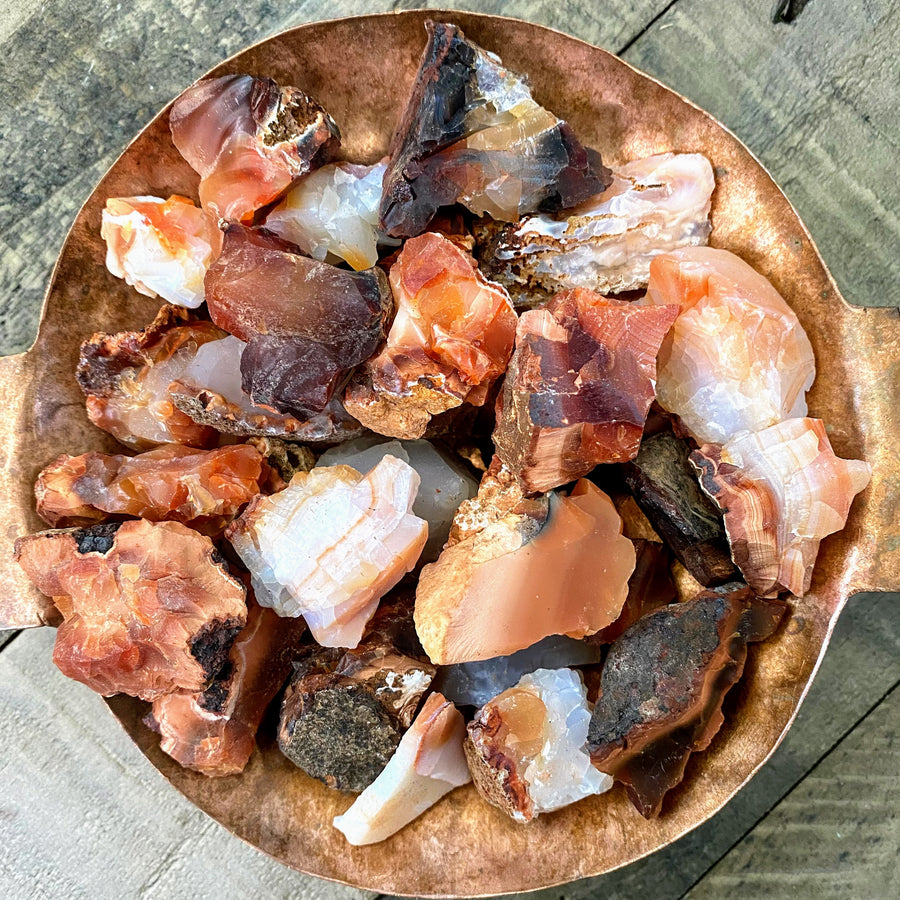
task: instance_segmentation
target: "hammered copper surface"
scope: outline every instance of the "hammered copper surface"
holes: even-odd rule
[[[813,676],[843,603],[854,591],[900,589],[900,532],[894,487],[898,475],[896,398],[900,387],[900,322],[897,309],[853,309],[842,300],[796,212],[749,151],[709,115],[608,53],[540,26],[475,14],[409,12],[313,24],[294,29],[250,48],[218,67],[213,73],[250,72],[297,85],[320,99],[342,127],[346,157],[370,163],[383,154],[411,83],[425,39],[423,20],[430,15],[458,23],[484,47],[501,52],[509,67],[529,73],[537,99],[571,121],[579,135],[613,164],[667,150],[703,152],[716,169],[712,244],[735,251],[771,279],[798,314],[815,348],[819,374],[809,398],[810,414],[825,419],[836,453],[868,460],[876,473],[869,489],[857,498],[845,531],[823,542],[812,588],[771,641],[753,648],[731,717],[706,753],[692,756],[683,785],[668,796],[661,819],[645,822],[618,788],[521,827],[478,799],[471,787],[456,790],[415,822],[382,844],[353,849],[329,823],[352,799],[329,790],[292,766],[266,737],[243,775],[214,780],[183,770],[158,750],[158,738],[140,724],[145,704],[121,695],[108,703],[154,766],[193,802],[242,838],[300,871],[382,892],[431,896],[473,896],[535,889],[609,871],[666,845],[716,812],[771,754],[790,724]],[[158,305],[106,273],[99,230],[101,209],[107,196],[180,192],[196,197],[197,178],[173,149],[167,126],[167,108],[138,136],[97,187],[73,224],[52,278],[36,345],[25,354],[0,360],[5,407],[1,485],[7,498],[0,551],[0,618],[8,627],[41,624],[44,609],[11,561],[11,541],[42,526],[33,511],[32,484],[39,469],[59,453],[112,449],[113,440],[89,424],[73,375],[79,342],[92,331],[138,327],[152,319]]]

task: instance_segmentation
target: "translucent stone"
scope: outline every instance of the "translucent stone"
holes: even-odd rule
[[[385,163],[363,166],[341,162],[324,166],[302,178],[287,194],[278,206],[269,213],[265,221],[265,228],[296,244],[313,258],[334,263],[344,260],[357,271],[373,267],[378,261],[377,245],[386,241],[393,245],[398,241],[385,238],[378,229],[378,214]]]
[[[229,528],[227,536],[249,570],[258,602],[287,617],[303,615],[316,642],[327,647],[356,647],[382,596],[415,566],[427,539],[427,523],[411,513],[419,482],[418,474],[404,461],[388,455],[365,476],[346,466],[321,467],[295,475],[286,489],[268,497],[259,497]]]
[[[481,706],[505,690],[517,684],[523,676],[538,669],[565,668],[573,666],[600,663],[603,651],[597,646],[561,635],[555,635],[546,638],[527,648],[509,656],[442,667],[434,686],[455,703],[462,705]]]
[[[682,310],[662,346],[658,359],[657,400],[663,408],[679,416],[685,427],[698,442],[724,442],[741,433],[758,431],[785,419],[807,415],[805,394],[815,378],[815,361],[809,341],[795,313],[767,279],[730,251],[694,246],[657,257],[651,262],[648,292],[643,303],[650,305],[677,305]]]
[[[414,514],[428,522],[428,540],[419,562],[429,562],[436,559],[448,538],[453,518],[460,504],[477,493],[478,484],[455,459],[424,440],[398,441],[385,441],[379,437],[372,436],[350,441],[328,450],[319,458],[318,465],[327,466],[342,464],[350,466],[365,475],[387,455],[404,460],[419,474],[420,484],[412,510]]]
[[[603,166],[598,152],[583,148],[569,125],[534,101],[525,78],[504,67],[499,58],[466,38],[457,26],[427,21],[428,41],[406,110],[392,141],[380,212],[383,230],[399,238],[421,234],[440,207],[460,203],[476,214],[487,214],[504,221],[515,221],[524,214],[542,209],[569,208],[607,187],[611,174]]]
[[[586,745],[591,715],[587,700],[587,692],[578,673],[567,668],[538,670],[521,678],[517,684],[485,704],[469,725],[465,750],[476,787],[483,797],[519,822],[528,822],[542,813],[553,811],[592,795],[602,793],[612,787],[613,779],[593,768]]]
[[[439,666],[506,656],[530,646],[549,635],[564,634],[578,638],[594,633],[617,620],[628,594],[628,582],[635,565],[634,545],[622,535],[622,521],[610,499],[591,483],[582,478],[568,496],[552,492],[543,504],[523,498],[510,506],[508,491],[494,489],[490,469],[485,484],[485,502],[469,501],[459,509],[449,543],[436,562],[424,567],[417,586],[415,617],[417,632],[430,659]],[[491,507],[497,505],[499,515],[492,515]]]
[[[854,497],[868,485],[872,470],[865,461],[841,459],[834,454],[822,420],[806,418],[783,421],[757,433],[738,436],[724,445],[706,444],[691,454],[691,461],[700,473],[702,487],[724,512],[724,522],[734,560],[750,586],[763,597],[785,589],[799,597],[808,592],[821,539],[844,528]]]
[[[269,78],[255,78],[248,75],[228,75],[200,81],[184,92],[174,103],[169,118],[173,141],[179,152],[201,177],[199,192],[202,206],[217,218],[233,221],[251,221],[256,211],[277,199],[295,180],[326,160],[339,144],[340,136],[334,121],[316,101],[297,88],[280,86]]]
[[[402,738],[396,752],[376,780],[358,797],[347,811],[333,820],[333,826],[343,833],[350,844],[357,846],[375,843],[387,838],[415,819],[447,793],[471,780],[462,749],[466,723],[457,709],[439,693],[432,693],[410,728]]]
[[[106,697],[121,692],[150,701],[175,691],[204,691],[225,662],[232,642],[247,620],[244,586],[230,575],[212,540],[177,522],[132,521],[107,523],[88,528],[44,532],[18,539],[14,557],[37,588],[52,598],[64,620],[57,632],[53,659],[63,673]]]
[[[581,287],[605,294],[646,288],[652,258],[680,247],[706,244],[711,228],[709,213],[715,181],[710,161],[701,154],[664,153],[629,163],[613,171],[613,183],[604,191],[560,215],[543,214],[526,218],[521,223],[488,230],[479,253],[487,275],[508,287],[516,305],[534,306],[558,291]]]
[[[195,309],[204,303],[204,278],[209,265],[221,250],[222,236],[214,220],[187,198],[174,195],[166,200],[151,196],[108,199],[102,214],[101,234],[107,245],[106,266],[113,275],[123,279],[141,293],[153,297],[160,296],[169,303]]]

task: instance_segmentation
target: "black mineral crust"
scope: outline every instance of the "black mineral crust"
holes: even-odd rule
[[[737,574],[730,553],[721,513],[700,488],[696,474],[689,460],[690,447],[669,431],[644,439],[636,459],[622,466],[626,485],[654,528],[693,577],[706,587],[731,581]]]
[[[381,772],[397,748],[402,734],[379,700],[364,685],[348,683],[339,676],[321,676],[334,680],[331,687],[323,685],[314,691],[305,690],[292,683],[285,696],[278,738],[280,749],[294,764],[330,787],[342,790],[360,792],[370,785]]]
[[[244,623],[232,618],[222,620],[214,620],[203,625],[190,642],[190,653],[200,665],[207,680],[212,680],[220,671],[227,660],[231,646],[238,633],[242,630]]]
[[[76,543],[78,552],[84,554],[96,552],[104,555],[109,552],[115,542],[115,534],[122,524],[121,522],[110,522],[79,529],[73,531],[72,535]]]

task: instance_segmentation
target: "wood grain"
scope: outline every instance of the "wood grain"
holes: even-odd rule
[[[738,896],[745,900],[765,900],[789,889],[792,896],[836,900],[851,897],[879,898],[895,896],[900,879],[900,856],[896,851],[900,841],[900,773],[896,764],[900,747],[900,689],[894,689],[867,718],[865,728],[855,730],[802,781],[763,822],[687,894],[688,900],[712,900],[726,896]],[[798,861],[797,846],[804,847],[803,861]]]

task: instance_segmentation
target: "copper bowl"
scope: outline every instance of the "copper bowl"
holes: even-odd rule
[[[284,758],[268,735],[242,775],[213,780],[183,769],[158,750],[158,739],[139,722],[147,704],[122,695],[106,702],[145,755],[176,788],[230,831],[287,865],[306,873],[380,892],[425,896],[477,896],[537,889],[607,872],[663,847],[712,816],[750,779],[783,739],[813,678],[843,605],[852,592],[900,588],[899,509],[891,489],[898,477],[896,399],[900,394],[900,323],[897,310],[852,308],[843,300],[798,215],[758,161],[726,128],[687,100],[603,50],[544,27],[510,19],[465,13],[432,11],[368,16],[304,25],[256,44],[216,67],[210,74],[247,72],[298,85],[320,99],[341,126],[346,157],[371,163],[383,155],[408,93],[424,43],[426,17],[452,20],[484,47],[500,52],[509,67],[529,74],[536,98],[571,122],[578,134],[614,164],[668,150],[704,152],[717,171],[711,244],[736,252],[769,278],[797,313],[815,348],[819,373],[809,397],[810,414],[825,419],[834,449],[841,456],[867,459],[875,473],[870,487],[855,501],[846,529],[823,542],[811,592],[793,603],[792,615],[772,640],[753,648],[731,717],[706,753],[692,756],[684,783],[668,796],[661,818],[648,822],[639,817],[619,787],[521,827],[479,799],[471,786],[455,791],[400,833],[373,847],[351,848],[329,823],[349,805],[349,798],[306,776]],[[105,270],[99,218],[107,196],[178,193],[196,197],[198,179],[170,142],[167,107],[131,142],[82,207],[65,242],[47,291],[37,341],[27,353],[0,359],[0,382],[5,392],[0,482],[7,501],[2,517],[0,628],[43,625],[53,615],[10,560],[13,539],[44,527],[33,511],[32,485],[39,469],[62,452],[114,449],[115,442],[88,422],[74,374],[80,340],[92,332],[140,327],[151,320],[159,304],[138,294]]]

